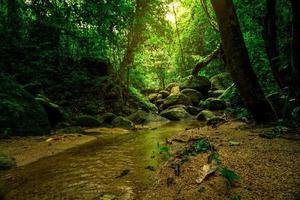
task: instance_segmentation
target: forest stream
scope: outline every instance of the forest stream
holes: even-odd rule
[[[163,145],[166,139],[179,132],[189,128],[199,127],[199,122],[192,121],[188,122],[174,122],[161,125],[155,128],[144,129],[136,131],[121,131],[112,133],[112,129],[107,129],[99,128],[88,130],[91,135],[95,135],[98,139],[95,141],[66,151],[57,155],[41,159],[33,163],[5,172],[4,176],[4,189],[5,199],[64,199],[113,199],[116,197],[119,199],[132,199],[139,193],[145,190],[155,182],[154,177],[155,172],[160,164],[164,161],[159,153],[159,145]]]

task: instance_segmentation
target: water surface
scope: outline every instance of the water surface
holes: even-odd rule
[[[156,170],[162,161],[157,144],[164,145],[165,140],[178,132],[188,128],[198,127],[201,125],[196,122],[192,121],[190,122],[174,122],[163,125],[153,129],[134,131],[119,131],[107,129],[93,129],[91,134],[97,136],[97,141],[71,149],[67,151],[51,157],[44,158],[38,161],[22,167],[6,172],[1,178],[1,190],[4,195],[4,199],[48,200],[59,199],[104,199],[103,197],[115,196],[119,199],[134,199],[143,191],[153,184],[155,172],[146,168],[150,166]],[[117,178],[125,170],[130,172],[127,175]]]

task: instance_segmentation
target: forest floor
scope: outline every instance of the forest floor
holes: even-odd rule
[[[171,200],[180,199],[193,200],[206,199],[219,200],[234,199],[238,200],[238,196],[242,199],[250,200],[255,199],[261,200],[270,199],[283,199],[300,200],[300,134],[286,135],[280,138],[268,139],[260,137],[260,134],[270,132],[273,128],[259,127],[253,126],[240,122],[235,122],[231,121],[214,128],[206,126],[199,128],[187,130],[177,133],[167,140],[171,157],[156,171],[157,175],[157,180],[153,186],[146,190],[135,195],[134,199],[158,199]],[[18,166],[26,165],[42,158],[54,155],[80,145],[94,141],[97,139],[93,134],[95,132],[105,132],[109,131],[113,134],[127,133],[128,131],[124,129],[111,129],[101,128],[99,129],[90,129],[84,130],[88,135],[76,134],[63,134],[39,137],[28,137],[24,138],[16,137],[9,139],[0,140],[0,149],[5,153],[15,158]],[[197,183],[197,179],[203,175],[204,166],[207,166],[210,152],[202,153],[193,156],[189,156],[187,160],[183,162],[176,156],[176,152],[188,146],[197,139],[202,137],[207,138],[209,142],[213,145],[219,154],[222,165],[229,169],[234,171],[240,178],[230,189],[228,186],[228,181],[216,171],[204,176],[203,181]],[[179,167],[175,166],[180,163]]]
[[[157,176],[157,184],[137,199],[187,199],[191,200],[196,199],[211,199],[215,200],[234,199],[279,199],[300,199],[300,148],[299,133],[291,136],[287,135],[281,138],[271,139],[262,138],[258,135],[271,131],[271,128],[256,127],[250,126],[240,122],[229,122],[217,128],[205,127],[185,131],[177,134],[169,140],[172,156],[177,151],[187,146],[188,143],[196,138],[203,137],[208,138],[209,142],[215,147],[219,154],[222,165],[234,171],[240,178],[238,182],[233,185],[233,187],[229,187],[224,177],[220,176],[217,172],[207,175],[201,183],[197,183],[197,179],[203,175],[204,166],[207,166],[209,153],[203,153],[189,157],[188,161],[182,163],[178,157],[174,156],[169,159],[161,168]],[[174,167],[177,163],[181,163],[178,167]]]
[[[1,152],[14,158],[16,162],[17,166],[21,166],[29,164],[38,160],[45,157],[52,156],[77,146],[90,142],[95,141],[96,137],[92,136],[73,133],[75,134],[60,134],[49,136],[42,136],[20,137],[12,137],[8,139],[0,139],[0,146]]]

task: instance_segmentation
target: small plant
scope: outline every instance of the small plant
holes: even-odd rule
[[[171,155],[169,151],[170,151],[170,148],[167,146],[161,146],[159,145],[161,144],[157,143],[157,147],[160,154],[162,154],[162,156],[164,160],[168,160],[171,156]]]
[[[210,164],[213,160],[217,165],[221,165],[221,161],[219,153],[215,151],[215,152],[212,153],[209,158],[209,162]]]
[[[228,182],[230,188],[232,187],[234,183],[240,179],[240,177],[233,171],[225,167],[219,167],[219,169],[220,175],[224,177]]]
[[[190,149],[190,153],[197,153],[195,154],[206,152],[210,149],[210,145],[209,141],[205,138],[201,138],[199,139],[194,143],[192,145]]]
[[[230,199],[231,200],[241,200],[241,197],[236,195],[235,196],[231,196]]]

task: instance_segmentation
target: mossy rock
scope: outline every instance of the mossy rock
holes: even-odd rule
[[[130,129],[134,127],[134,123],[128,119],[124,117],[120,116],[117,117],[112,121],[112,125],[115,127],[126,128]]]
[[[189,119],[192,119],[192,117],[184,108],[180,107],[175,107],[177,108],[167,109],[165,110],[160,113],[161,116],[166,118],[172,121],[177,121]]]
[[[195,116],[196,115],[200,113],[201,112],[201,108],[198,108],[194,106],[187,106],[185,109],[188,113]]]
[[[28,135],[42,135],[50,133],[50,125],[47,114],[43,107],[35,100],[33,96],[26,91],[19,85],[10,78],[4,74],[0,74],[0,114],[1,112],[0,121],[0,137],[3,136],[3,133],[8,133],[8,129],[11,135],[25,136]]]
[[[217,116],[210,118],[206,123],[208,126],[215,125],[225,121],[225,119],[221,117]]]
[[[171,83],[166,86],[166,90],[169,91],[171,91],[172,88],[178,86],[180,86],[180,84],[175,82],[173,83]]]
[[[212,111],[206,110],[204,110],[200,112],[196,117],[196,119],[203,121],[209,121],[209,120],[214,118],[216,117],[214,113]]]
[[[16,162],[15,159],[7,155],[0,153],[0,170],[7,170],[12,168],[16,166]]]
[[[108,113],[103,114],[100,118],[100,121],[104,124],[111,124],[113,120],[118,116],[113,113],[108,112]]]
[[[139,110],[138,111],[132,114],[128,117],[128,119],[137,124],[143,124],[153,122],[161,122],[168,121],[167,119],[160,116],[156,114],[150,113],[144,112],[146,111]]]
[[[61,107],[58,105],[52,102],[46,97],[42,95],[38,94],[36,98],[35,96],[35,100],[42,105],[45,110],[47,113],[48,117],[51,127],[55,127],[59,122],[63,121],[64,117],[64,113]]]
[[[85,127],[96,127],[101,126],[101,124],[100,120],[99,120],[95,117],[88,115],[82,115],[75,118],[75,125]]]
[[[167,108],[174,105],[179,105],[179,104],[187,106],[190,105],[192,105],[191,99],[187,96],[181,93],[177,95],[171,95],[166,98],[163,103],[163,109]]]
[[[189,76],[189,77],[184,78],[181,84],[181,88],[184,89],[194,89],[200,92],[202,93],[200,94],[206,95],[210,89],[211,88],[211,84],[208,78],[201,76],[196,76],[198,77],[193,76]]]
[[[205,97],[201,94],[202,93],[194,89],[188,89],[190,88],[186,89],[185,89],[181,91],[181,93],[189,97],[191,100],[193,104],[194,105],[198,105],[199,101],[203,99]]]
[[[166,90],[162,90],[158,92],[160,93],[159,94],[163,95],[162,96],[162,98],[165,98],[169,96],[170,94],[170,92]]]
[[[226,109],[227,106],[225,101],[220,99],[214,98],[211,97],[211,98],[206,99],[203,103],[203,101],[200,103],[200,107],[202,107],[206,109],[213,110],[213,111],[216,110],[222,110]]]

